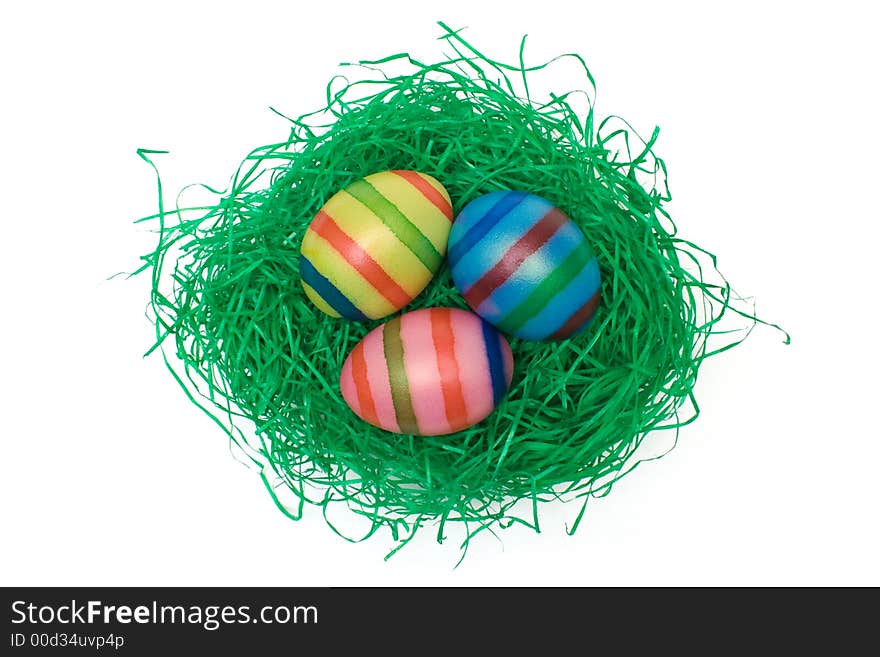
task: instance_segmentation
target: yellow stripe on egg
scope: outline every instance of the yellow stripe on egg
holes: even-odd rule
[[[364,179],[369,183],[387,199],[397,207],[431,242],[441,255],[445,254],[447,246],[450,224],[449,219],[421,192],[403,178],[392,174],[382,173],[368,176]],[[430,176],[420,176],[430,183]]]
[[[302,253],[322,275],[328,279],[345,297],[365,315],[372,319],[381,318],[398,310],[384,297],[340,254],[325,240],[312,231],[307,231],[302,244]]]
[[[302,285],[307,296],[318,309],[332,317],[339,318],[342,316],[320,296],[313,288],[303,281],[301,281]]]
[[[416,172],[417,175],[429,183],[433,187],[451,204],[451,199],[446,189],[437,179],[430,175],[418,172]]]
[[[434,275],[409,248],[405,246],[393,232],[367,207],[346,192],[342,192],[331,198],[324,207],[324,211],[332,217],[341,230],[364,249],[400,287],[413,297],[417,296]]]

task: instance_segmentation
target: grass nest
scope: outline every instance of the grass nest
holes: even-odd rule
[[[278,507],[295,519],[311,504],[322,508],[330,526],[348,540],[361,540],[384,528],[391,532],[393,553],[429,524],[442,541],[452,522],[463,526],[463,547],[479,532],[523,524],[539,530],[539,506],[552,499],[581,500],[580,511],[568,531],[575,531],[590,497],[602,495],[640,460],[633,456],[645,436],[657,430],[675,431],[698,415],[693,389],[703,360],[739,343],[758,319],[742,308],[708,252],[680,237],[664,205],[670,200],[664,162],[653,152],[657,131],[645,140],[618,116],[599,121],[593,112],[594,81],[579,55],[562,56],[578,65],[580,89],[536,99],[531,89],[551,62],[535,66],[512,64],[492,60],[442,23],[446,57],[428,64],[404,53],[351,66],[361,79],[333,78],[327,88],[327,106],[291,120],[288,139],[253,150],[242,162],[225,191],[214,191],[213,202],[195,207],[165,205],[159,179],[159,212],[142,220],[155,227],[159,240],[140,268],[153,276],[149,312],[157,327],[155,347],[192,400],[211,416],[255,465]],[[433,175],[449,190],[456,212],[478,195],[502,189],[519,189],[543,196],[559,207],[581,228],[596,251],[602,274],[601,306],[588,330],[562,342],[511,341],[516,366],[510,393],[486,420],[464,431],[434,438],[391,434],[362,422],[346,405],[337,386],[341,367],[350,350],[378,322],[356,323],[323,315],[306,297],[299,280],[299,246],[311,219],[331,195],[360,177],[390,169],[411,169]],[[445,267],[405,310],[437,306],[467,308]],[[338,507],[365,520],[365,526],[353,532],[330,513]],[[741,320],[735,332],[718,327],[725,315]],[[151,165],[157,151],[139,151]]]

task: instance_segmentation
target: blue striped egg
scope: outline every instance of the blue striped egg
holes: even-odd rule
[[[475,312],[505,333],[529,340],[557,340],[566,338],[582,330],[591,322],[600,301],[600,272],[596,256],[579,227],[564,213],[542,197],[519,191],[499,191],[480,196],[468,204],[455,219],[449,236],[448,257],[454,283]]]

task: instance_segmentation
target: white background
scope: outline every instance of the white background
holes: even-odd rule
[[[288,2],[8,3],[0,11],[0,141],[2,316],[0,323],[0,506],[0,583],[5,585],[680,584],[880,584],[878,380],[878,182],[877,21],[867,2],[686,4],[607,2],[411,2]],[[598,114],[621,113],[644,134],[661,125],[658,152],[667,160],[674,199],[670,207],[684,235],[720,254],[720,266],[740,293],[757,296],[759,314],[784,325],[794,338],[787,348],[773,330],[757,330],[743,346],[704,365],[697,390],[703,413],[667,458],[641,467],[591,506],[577,535],[565,536],[576,506],[545,505],[541,535],[520,528],[477,541],[458,570],[456,542],[437,545],[430,530],[386,564],[384,536],[355,546],[336,538],[313,508],[299,524],[283,518],[270,501],[257,476],[232,458],[222,435],[184,396],[157,358],[141,358],[153,335],[145,315],[147,279],[105,281],[109,274],[132,269],[152,246],[152,237],[131,220],[155,211],[155,177],[134,152],[139,146],[172,150],[158,161],[169,192],[193,181],[222,186],[247,149],[286,138],[287,127],[267,106],[295,115],[322,105],[323,87],[337,63],[408,50],[428,59],[440,56],[436,18],[457,27],[486,52],[512,61],[525,31],[530,62],[573,50],[584,55],[598,82]]]

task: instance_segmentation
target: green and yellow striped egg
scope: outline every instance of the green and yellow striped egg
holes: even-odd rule
[[[438,270],[444,258],[453,217],[450,198],[444,187],[434,177],[414,171],[396,170],[377,173],[355,181],[329,199],[313,219],[305,233],[301,247],[300,270],[302,284],[306,294],[316,307],[328,315],[360,321],[382,318],[401,309],[420,293]]]

